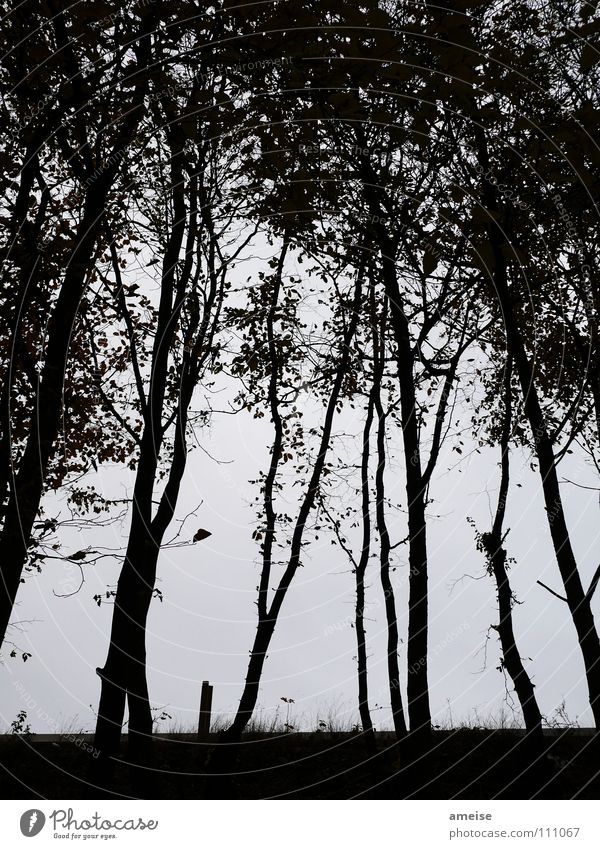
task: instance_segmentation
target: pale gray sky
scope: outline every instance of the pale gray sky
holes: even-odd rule
[[[212,536],[201,544],[162,553],[158,581],[165,602],[154,601],[149,619],[148,656],[151,701],[173,715],[173,723],[192,728],[196,724],[201,680],[208,679],[214,684],[214,712],[232,715],[240,695],[255,625],[255,589],[258,582],[258,547],[252,540],[255,513],[248,503],[254,492],[248,482],[268,462],[269,422],[242,415],[219,417],[204,445],[215,457],[233,462],[218,466],[199,450],[192,452],[177,515],[182,516],[203,500],[198,516],[190,521],[188,539],[198,526],[212,530]],[[489,641],[485,672],[483,649],[488,625],[496,620],[493,579],[455,581],[466,573],[480,577],[484,567],[465,516],[472,515],[481,531],[489,527],[488,489],[492,499],[498,484],[497,450],[469,457],[447,474],[459,455],[447,452],[441,458],[433,485],[430,515],[440,515],[429,522],[430,597],[430,683],[434,722],[479,717],[490,718],[501,709],[505,684],[497,668],[499,653],[495,634]],[[37,619],[17,641],[34,656],[26,662],[9,658],[0,670],[1,722],[7,726],[20,709],[26,709],[34,732],[51,732],[71,726],[93,730],[100,681],[93,670],[105,660],[111,613],[110,605],[96,606],[91,597],[117,581],[119,565],[105,561],[86,572],[86,582],[78,596],[56,599],[51,590],[64,591],[76,575],[68,564],[49,560],[41,574],[29,576],[19,595],[16,618]],[[292,721],[309,728],[332,712],[341,723],[356,719],[355,632],[348,624],[353,615],[354,577],[342,552],[323,535],[309,547],[285,603],[265,669],[259,704],[266,718],[286,708],[279,697],[294,698]],[[581,658],[566,605],[535,584],[538,578],[563,591],[549,541],[537,474],[529,470],[526,456],[515,453],[506,527],[511,527],[506,548],[517,561],[510,576],[521,605],[514,609],[519,645],[535,682],[542,712],[550,717],[564,699],[570,717],[591,726]],[[377,727],[389,725],[385,654],[385,621],[376,561],[371,562],[367,605],[371,700]],[[586,587],[598,563],[598,493],[566,485],[565,496],[575,547]],[[407,557],[403,548],[396,549],[398,569],[393,573],[402,632],[406,626]],[[117,544],[116,528],[72,538],[73,550],[91,544]],[[591,474],[575,455],[561,471],[572,480],[593,484]],[[402,469],[390,467],[387,492],[392,500],[404,503]],[[362,409],[344,415],[344,430],[361,430]],[[102,472],[106,491],[113,494],[123,472],[115,470]],[[403,519],[389,516],[393,539],[404,537]],[[593,603],[597,614],[600,594]]]

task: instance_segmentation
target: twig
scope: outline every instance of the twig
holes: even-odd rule
[[[543,587],[553,595],[561,600],[567,602],[568,604],[568,601],[566,597],[562,596],[553,590],[542,582],[538,580],[537,583],[541,586]],[[600,579],[600,574],[598,576]]]

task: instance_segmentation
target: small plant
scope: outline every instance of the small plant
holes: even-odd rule
[[[286,721],[284,725],[285,732],[287,733],[290,731],[294,730],[294,726],[290,724],[289,720],[290,718],[290,705],[295,703],[294,699],[286,697],[280,697],[280,700],[287,704],[286,717]]]
[[[20,710],[17,714],[16,718],[11,722],[11,734],[18,735],[28,738],[32,735],[31,727],[27,720],[27,712],[24,710]]]
[[[548,728],[553,728],[562,729],[579,727],[579,723],[576,719],[572,719],[568,714],[565,700],[563,700],[554,711],[553,715],[545,720],[545,723]]]
[[[153,726],[155,726],[159,723],[174,718],[163,708],[151,708],[152,716]]]

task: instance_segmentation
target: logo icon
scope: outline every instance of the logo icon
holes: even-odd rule
[[[46,818],[43,812],[38,809],[30,809],[23,813],[20,820],[20,826],[22,834],[27,837],[32,837],[38,835],[44,827]]]

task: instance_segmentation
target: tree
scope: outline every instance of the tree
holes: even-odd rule
[[[509,351],[513,358],[542,479],[550,531],[585,664],[593,713],[597,717],[599,644],[588,596],[583,590],[565,518],[556,468],[551,422],[538,375],[544,373],[543,358],[532,355],[535,338],[531,336],[532,319],[528,306],[527,286],[534,280],[536,289],[544,275],[544,264],[536,261],[542,239],[538,240],[522,193],[539,195],[530,164],[547,155],[549,184],[556,180],[557,140],[568,138],[565,167],[590,190],[594,180],[587,164],[580,167],[571,138],[581,139],[577,130],[566,132],[565,122],[555,118],[549,126],[558,126],[556,140],[538,131],[554,108],[551,99],[573,84],[550,48],[547,53],[537,47],[561,46],[559,54],[563,60],[565,38],[561,23],[525,2],[516,5],[509,16],[498,17],[494,2],[472,3],[448,2],[443,9],[431,7],[420,11],[419,30],[428,36],[417,74],[420,103],[414,124],[431,162],[441,138],[456,156],[440,159],[439,178],[447,180],[447,206],[439,211],[464,231],[470,241],[471,269],[479,269],[491,285],[478,288],[490,305],[495,300],[503,315]],[[559,436],[579,408],[577,396],[555,433]],[[469,163],[477,178],[464,188],[465,173],[458,163]],[[595,23],[583,27],[586,34],[594,32]],[[565,66],[573,71],[573,54]],[[519,188],[519,194],[505,189],[511,185]],[[462,268],[470,266],[466,255],[461,262]],[[548,218],[548,202],[541,204]],[[587,144],[585,154],[594,160]]]
[[[189,431],[195,422],[190,420],[190,408],[197,385],[216,368],[223,303],[229,285],[227,271],[246,246],[255,228],[249,226],[250,234],[235,235],[233,224],[240,213],[234,190],[235,161],[214,143],[214,124],[197,117],[198,86],[193,85],[189,91],[185,86],[176,100],[167,90],[155,100],[156,122],[164,127],[164,140],[157,138],[156,162],[168,161],[169,175],[159,174],[160,193],[134,215],[146,217],[145,228],[154,233],[160,254],[159,300],[150,338],[137,338],[116,250],[112,245],[113,280],[107,284],[114,298],[115,317],[124,325],[134,370],[142,425],[138,445],[131,520],[127,549],[117,585],[108,655],[104,667],[97,670],[102,682],[95,743],[103,757],[103,766],[118,751],[126,698],[129,709],[129,740],[134,761],[148,761],[153,726],[146,677],[146,621],[155,589],[158,560],[164,536],[174,516],[186,464]],[[143,344],[151,346],[147,375],[142,375],[138,365],[144,355]],[[208,93],[216,77],[203,74],[204,94]],[[154,510],[156,488],[166,475],[166,482]],[[163,188],[167,181],[169,186],[165,210]],[[210,534],[202,530],[195,536],[199,540]]]
[[[491,530],[487,532],[477,534],[477,548],[486,555],[488,573],[495,578],[498,604],[498,625],[492,626],[497,632],[502,652],[499,669],[510,676],[522,709],[525,725],[533,742],[540,748],[542,743],[542,717],[536,698],[532,681],[525,668],[517,646],[513,623],[513,607],[515,600],[508,574],[508,560],[504,542],[507,532],[503,531],[510,481],[510,464],[509,447],[512,425],[512,364],[509,356],[506,363],[504,382],[504,412],[501,428],[499,444],[501,455],[501,477],[495,513]]]
[[[300,566],[305,533],[310,515],[317,501],[331,440],[335,414],[342,397],[342,389],[348,373],[359,316],[363,289],[363,269],[359,272],[331,321],[334,338],[340,338],[339,345],[333,347],[331,359],[325,358],[320,367],[327,380],[324,390],[325,413],[314,456],[306,455],[301,465],[307,478],[296,516],[291,525],[291,536],[285,557],[283,574],[278,581],[273,596],[269,600],[269,588],[272,577],[273,555],[277,518],[273,498],[277,475],[282,465],[293,456],[289,449],[301,450],[303,441],[301,425],[291,428],[289,422],[302,415],[292,403],[285,424],[281,416],[281,391],[286,388],[289,375],[285,370],[289,362],[294,370],[300,351],[290,352],[290,333],[285,330],[297,324],[296,312],[298,304],[293,287],[286,293],[283,280],[285,258],[289,249],[289,236],[284,236],[273,273],[266,279],[257,294],[248,296],[261,299],[252,310],[245,310],[245,323],[257,339],[262,335],[262,321],[266,324],[267,349],[259,371],[259,361],[248,359],[245,349],[241,355],[244,371],[258,369],[252,384],[253,392],[257,391],[256,379],[268,376],[268,398],[274,429],[271,464],[265,480],[263,505],[265,521],[260,583],[258,589],[258,623],[240,703],[232,724],[223,735],[223,742],[237,744],[251,716],[257,701],[262,671],[281,609],[292,582]],[[276,321],[282,323],[276,340],[274,326]],[[285,445],[283,439],[286,430],[292,445]],[[262,539],[263,530],[255,532],[255,538]],[[256,358],[261,348],[253,346]]]
[[[14,269],[19,282],[15,297],[6,301],[8,343],[4,368],[6,377],[2,396],[0,466],[0,494],[3,498],[2,552],[0,599],[0,640],[4,639],[22,574],[53,451],[60,428],[66,370],[72,332],[122,172],[122,161],[139,128],[148,80],[144,72],[151,64],[151,18],[145,15],[136,20],[128,50],[133,61],[125,68],[121,67],[122,32],[95,26],[92,37],[86,31],[77,51],[71,38],[86,28],[73,14],[36,4],[26,12],[20,8],[12,12],[7,21],[4,84],[10,87],[13,131],[24,143],[20,182],[12,209],[4,257],[12,264],[11,248],[15,248]],[[45,337],[40,333],[34,362],[29,365],[29,377],[32,383],[26,430],[18,429],[14,440],[11,408],[14,390],[20,385],[27,363],[21,347],[45,303]],[[53,192],[49,186],[55,183],[54,170],[58,162],[62,168],[63,181],[77,180],[78,185],[63,200],[60,187]],[[52,217],[62,204],[74,212],[72,225]],[[55,265],[46,259],[44,238],[50,235],[57,249]],[[97,104],[92,97],[106,82],[108,94]],[[129,89],[125,111],[115,85]],[[97,62],[97,38],[106,50],[105,60]],[[33,188],[36,177],[41,195],[38,208]],[[29,113],[27,104],[37,100],[34,112]],[[24,234],[31,239],[25,247],[20,240]],[[69,111],[71,120],[64,122],[65,110]]]
[[[377,328],[377,317],[373,315],[373,340],[374,368],[371,398],[376,412],[377,420],[376,522],[380,540],[380,576],[384,599],[387,623],[387,660],[390,697],[394,727],[398,741],[406,739],[407,730],[400,687],[400,674],[398,660],[399,639],[396,606],[394,591],[390,576],[390,556],[392,548],[386,517],[385,475],[386,465],[386,427],[389,411],[385,412],[382,402],[382,380],[385,367],[386,335],[388,316],[387,298],[384,298],[381,310],[381,320],[380,329]]]

